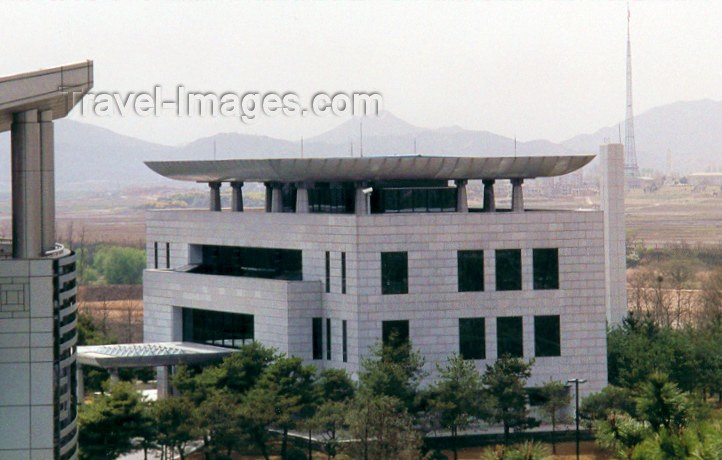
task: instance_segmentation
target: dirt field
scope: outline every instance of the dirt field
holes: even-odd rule
[[[142,286],[99,286],[87,287],[81,286],[78,295],[78,307],[81,312],[90,314],[95,321],[100,330],[114,338],[119,342],[125,343],[142,342],[143,316]]]

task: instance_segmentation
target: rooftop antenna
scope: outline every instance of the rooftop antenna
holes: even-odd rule
[[[304,156],[304,139],[305,138],[301,137],[301,141],[300,145],[301,149],[300,151],[301,157],[302,159]]]
[[[639,171],[636,154],[636,147],[634,129],[634,117],[632,99],[632,70],[631,51],[630,28],[630,20],[631,16],[629,2],[628,0],[627,5],[628,18],[627,16],[627,49],[626,72],[626,110],[624,150],[625,156],[625,176],[632,177],[639,177]]]
[[[415,137],[414,140],[414,154],[417,154],[417,141]]]
[[[213,142],[213,159],[216,160],[216,139],[214,139]]]
[[[517,139],[515,134],[514,139],[514,156],[518,155],[517,154]]]
[[[359,146],[360,152],[360,157],[363,158],[363,122],[364,121],[360,120],[360,142]]]
[[[622,144],[621,143],[621,123],[619,123],[618,126],[618,143]]]

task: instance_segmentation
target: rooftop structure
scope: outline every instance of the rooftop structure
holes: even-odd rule
[[[75,254],[55,242],[54,139],[53,120],[64,117],[93,85],[93,63],[87,62],[0,78],[0,132],[10,130],[12,147],[12,240],[0,242],[0,389],[0,458],[49,458],[68,460],[77,458],[76,354]]]

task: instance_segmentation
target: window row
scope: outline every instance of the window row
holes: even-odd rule
[[[330,294],[331,290],[331,252],[327,251],[325,253],[325,292]],[[345,295],[347,291],[346,260],[346,253],[341,251],[341,293]]]
[[[325,343],[324,340],[324,318],[316,317],[312,319],[312,356],[314,360],[320,360],[324,359],[324,352],[325,350],[326,360],[332,360],[332,319],[328,318],[325,319]],[[342,319],[341,324],[342,346],[341,352],[342,362],[348,362],[348,340],[347,321]]]
[[[477,360],[487,359],[486,346],[486,318],[479,317],[460,318],[458,322],[459,338],[459,353],[464,359]],[[534,357],[552,357],[561,356],[560,318],[558,314],[534,316]],[[509,355],[513,357],[523,357],[523,321],[521,316],[496,317],[496,334],[497,356]],[[382,322],[382,338],[384,345],[394,347],[409,340],[409,320],[395,320]]]
[[[171,255],[170,247],[170,243],[165,241],[165,268],[170,270],[170,253]],[[155,241],[154,244],[154,269],[159,269],[159,242]]]
[[[408,294],[408,252],[381,252],[381,276],[382,294]],[[485,290],[484,276],[484,250],[459,250],[457,254],[458,280],[458,292],[476,292]],[[522,290],[522,266],[520,249],[497,249],[495,253],[495,265],[496,291]],[[558,248],[534,248],[533,253],[533,289],[538,290],[559,289],[559,271]]]

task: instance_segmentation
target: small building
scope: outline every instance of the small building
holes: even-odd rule
[[[194,342],[234,349],[254,339],[322,368],[344,368],[352,374],[358,373],[362,358],[375,343],[409,340],[424,355],[428,372],[455,353],[475,362],[480,370],[503,354],[536,359],[530,385],[578,377],[589,380],[583,391],[598,391],[607,384],[606,341],[607,318],[616,323],[626,312],[626,298],[621,306],[618,292],[624,292],[623,166],[620,146],[603,146],[603,153],[612,152],[608,176],[612,182],[606,208],[614,219],[621,209],[621,241],[603,211],[528,210],[523,203],[523,180],[571,174],[591,161],[594,156],[482,157],[391,156],[387,157],[147,162],[149,168],[171,179],[207,183],[210,191],[210,209],[149,211],[146,218],[148,267],[144,274],[144,337],[147,342]],[[250,182],[265,183],[266,209],[243,208],[243,185]],[[483,180],[483,209],[469,209],[465,190],[469,180]],[[495,182],[511,180],[511,209],[495,208]],[[225,182],[232,188],[231,209],[220,209],[220,189]],[[620,289],[606,289],[612,283],[623,283]],[[610,259],[621,259],[609,269]]]
[[[687,176],[688,183],[693,186],[707,186],[722,187],[722,172],[702,172],[698,173],[692,173]]]

